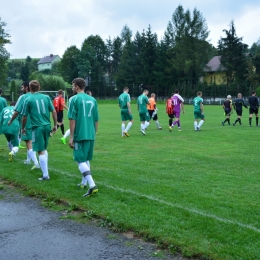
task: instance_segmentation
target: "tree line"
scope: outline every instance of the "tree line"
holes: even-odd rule
[[[85,79],[88,87],[96,97],[118,96],[124,86],[128,86],[132,96],[137,97],[145,87],[159,96],[169,96],[177,87],[183,96],[189,97],[196,95],[197,90],[202,90],[205,96],[223,96],[227,94],[236,95],[238,91],[248,96],[252,89],[257,89],[260,85],[260,39],[249,48],[243,41],[242,37],[237,37],[234,21],[231,21],[229,28],[223,30],[226,36],[220,37],[217,48],[208,42],[209,31],[206,21],[201,12],[195,8],[192,12],[179,5],[174,12],[161,39],[152,30],[151,26],[141,32],[137,31],[134,35],[130,28],[125,24],[119,36],[104,40],[98,35],[90,35],[83,42],[80,49],[75,46],[70,46],[65,51],[60,62],[50,70],[37,73],[32,61],[27,59],[20,69],[18,75],[11,74],[14,64],[8,64],[6,68],[10,78],[17,76],[21,78],[44,78],[46,75],[60,77],[69,84],[75,77],[81,77]],[[225,74],[223,78],[223,84],[216,86],[214,82],[210,84],[200,81],[205,73],[206,65],[212,57],[217,55],[221,56],[221,64],[225,69]],[[45,90],[51,90],[52,87],[45,84]],[[1,28],[6,24],[2,24]]]

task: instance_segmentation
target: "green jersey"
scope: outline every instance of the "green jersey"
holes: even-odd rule
[[[203,99],[199,96],[198,96],[194,98],[193,101],[194,111],[199,112],[201,112],[201,108],[200,107],[202,103],[203,105]]]
[[[98,106],[95,98],[84,93],[79,93],[71,98],[70,101],[69,105],[68,118],[71,120],[75,120],[74,139],[75,142],[77,142],[85,140],[95,140],[96,129],[95,128],[95,123],[98,122],[99,118],[98,111]]]
[[[42,126],[49,125],[51,124],[50,119],[50,114],[54,109],[53,105],[49,96],[37,92],[29,95],[25,98],[23,108],[21,113],[24,117],[29,115],[31,120],[31,124],[32,128]]]
[[[0,121],[1,119],[2,133],[5,134],[9,134],[18,135],[20,127],[19,126],[19,121],[17,117],[9,127],[8,124],[9,121],[12,117],[14,113],[14,106],[8,106],[10,107],[5,107],[2,112]]]
[[[0,114],[4,108],[7,107],[7,103],[6,99],[0,96]]]
[[[21,95],[18,99],[14,108],[14,111],[16,111],[20,114],[22,113],[24,102],[26,98],[30,95],[32,94],[29,91],[28,93]],[[27,120],[25,127],[26,129],[30,129],[31,127],[31,122],[29,114],[28,113]],[[19,119],[20,117],[20,127],[21,129],[22,122],[22,118],[20,115]]]
[[[139,114],[142,114],[147,113],[148,109],[147,111],[147,104],[149,103],[148,98],[146,95],[143,94],[139,96],[137,100],[137,102]]]
[[[124,92],[119,96],[118,102],[120,107],[120,108],[124,110],[129,108],[127,106],[128,101],[130,104],[130,95],[128,93]]]

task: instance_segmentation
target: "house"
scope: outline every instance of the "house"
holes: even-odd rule
[[[221,56],[214,56],[208,63],[204,69],[204,73],[203,82],[205,82],[208,84],[213,84],[215,83],[217,85],[224,84],[226,83],[225,76],[225,70],[226,70],[221,64],[221,60],[220,62]]]
[[[44,57],[37,63],[38,67],[38,71],[40,71],[48,69],[52,69],[53,64],[56,62],[62,61],[61,60],[61,58],[57,55],[50,54],[49,56]]]

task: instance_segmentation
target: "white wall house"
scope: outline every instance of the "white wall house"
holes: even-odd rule
[[[61,58],[57,55],[50,54],[50,55],[43,58],[37,63],[38,65],[38,71],[41,71],[47,69],[52,69],[52,65],[56,62],[62,61],[61,60]]]

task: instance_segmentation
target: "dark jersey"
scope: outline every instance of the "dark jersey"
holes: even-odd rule
[[[250,108],[251,108],[255,109],[259,107],[258,100],[259,99],[255,96],[250,96],[248,100],[248,101]]]
[[[234,101],[233,105],[235,110],[242,110],[243,105],[246,109],[247,107],[244,102],[242,98],[238,98]]]
[[[230,109],[231,107],[232,101],[227,99],[228,100],[225,100],[223,105],[225,109]]]

